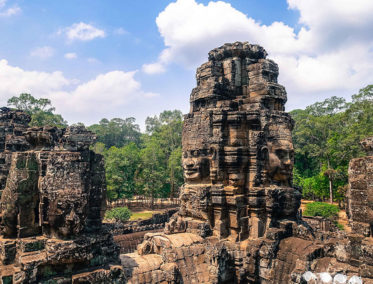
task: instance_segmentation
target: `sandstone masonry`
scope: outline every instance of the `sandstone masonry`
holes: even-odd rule
[[[350,276],[361,276],[365,283],[373,283],[373,240],[368,238],[371,218],[369,211],[369,189],[363,181],[368,180],[372,174],[366,168],[358,169],[356,177],[351,176],[351,220],[353,225],[363,229],[349,235],[339,231],[323,220],[308,218],[309,224],[298,213],[301,193],[291,185],[294,153],[291,135],[293,120],[285,111],[286,93],[285,88],[277,83],[278,65],[267,57],[267,53],[261,46],[238,42],[224,45],[211,51],[207,62],[197,69],[197,87],[192,90],[190,101],[190,112],[185,116],[183,132],[183,163],[185,183],[180,192],[181,208],[166,225],[164,233],[147,234],[143,243],[139,245],[137,253],[122,254],[120,258],[129,283],[306,283],[303,275],[307,270],[315,273],[328,272],[333,276],[340,273]],[[372,149],[370,142],[365,142],[367,148]],[[354,172],[354,161],[349,171]],[[361,203],[366,207],[359,211]],[[365,223],[358,226],[355,221]],[[359,200],[354,192],[359,192]],[[365,166],[369,157],[364,159]]]
[[[93,283],[98,283],[106,277],[121,278],[121,272],[117,273],[114,265],[118,262],[119,251],[113,242],[112,237],[101,225],[101,219],[105,210],[105,198],[106,190],[104,170],[102,157],[89,150],[89,147],[95,139],[94,135],[83,127],[71,127],[63,130],[53,127],[28,127],[30,117],[23,112],[2,108],[0,112],[0,192],[1,196],[0,207],[0,283],[76,283],[80,283],[81,273],[101,269],[99,273],[83,274]]]

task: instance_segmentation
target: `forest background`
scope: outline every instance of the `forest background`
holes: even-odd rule
[[[373,85],[368,85],[353,96],[349,102],[340,97],[332,97],[321,102],[315,103],[303,109],[297,109],[290,112],[295,122],[293,133],[293,140],[295,152],[294,177],[294,185],[301,188],[304,199],[322,201],[337,202],[343,208],[348,181],[348,164],[351,159],[364,155],[359,145],[362,139],[373,135]],[[124,198],[132,198],[136,196],[144,196],[152,200],[158,197],[177,197],[179,188],[183,183],[183,175],[181,163],[182,150],[181,143],[183,116],[180,110],[167,110],[156,116],[147,118],[145,122],[146,128],[145,133],[141,133],[140,128],[133,117],[125,118],[101,119],[99,123],[86,127],[97,135],[97,140],[92,148],[96,152],[105,156],[105,163],[108,199],[112,201]],[[29,94],[22,94],[8,99],[8,106],[27,111],[32,117],[31,125],[38,126],[50,125],[63,128],[68,125],[61,115],[57,114],[49,99],[37,99]]]

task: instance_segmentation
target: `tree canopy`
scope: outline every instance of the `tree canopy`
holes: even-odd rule
[[[66,127],[67,123],[61,115],[54,113],[55,109],[52,105],[50,99],[42,98],[38,99],[34,97],[31,94],[23,93],[18,96],[14,96],[8,100],[7,105],[22,110],[29,114],[31,118],[30,126],[44,126],[46,125],[51,126],[55,126],[61,128]]]
[[[106,175],[109,199],[113,200],[125,197],[130,198],[134,195],[144,195],[150,198],[176,196],[178,187],[183,183],[183,177],[181,163],[181,138],[183,118],[182,113],[177,110],[172,111],[164,111],[159,116],[149,117],[146,120],[146,133],[140,133],[139,127],[135,122],[134,118],[121,119],[117,118],[111,120],[103,119],[97,124],[90,126],[89,129],[97,134],[98,142],[91,148],[96,152],[105,155],[105,161]]]
[[[105,118],[101,119],[98,124],[94,124],[88,127],[89,130],[93,132],[97,135],[98,142],[101,142],[105,144],[106,148],[109,148],[113,146],[122,147],[132,142],[138,145],[140,141],[141,134],[139,125],[135,123],[135,118],[131,117],[123,119],[119,118],[114,118],[110,120]]]
[[[343,98],[333,97],[309,106],[304,110],[293,110],[291,114],[296,123],[293,133],[293,138],[295,153],[294,182],[298,185],[302,187],[304,196],[321,199],[329,197],[330,201],[343,199],[348,177],[348,163],[353,158],[363,155],[359,145],[359,141],[366,137],[373,135],[373,85],[370,85],[360,90],[358,94],[352,96],[352,101],[348,102]]]

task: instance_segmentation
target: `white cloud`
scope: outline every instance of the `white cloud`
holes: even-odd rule
[[[64,77],[62,73],[58,71],[50,73],[35,71],[27,71],[20,68],[9,65],[7,61],[3,59],[4,60],[0,60],[0,101],[1,105],[6,105],[6,101],[12,96],[25,92],[33,94],[42,97],[44,97],[65,87],[71,84],[70,80]]]
[[[157,74],[165,72],[166,70],[165,66],[162,63],[156,62],[157,63],[145,64],[142,67],[142,71],[148,74]]]
[[[299,10],[300,16],[299,21],[300,27],[299,31],[281,22],[274,22],[269,25],[264,25],[234,8],[228,3],[222,1],[210,2],[206,5],[197,3],[196,0],[178,0],[168,5],[158,16],[156,22],[160,33],[164,40],[165,48],[154,63],[143,65],[143,71],[151,74],[164,72],[168,65],[174,62],[193,69],[207,60],[208,51],[227,42],[246,41],[262,45],[269,53],[269,57],[275,60],[280,66],[280,83],[284,84],[289,94],[289,104],[293,107],[300,107],[333,94],[350,95],[358,89],[371,82],[373,70],[373,36],[372,32],[373,20],[373,0],[358,0],[354,1],[346,0],[288,0],[289,9]]]
[[[112,71],[107,73],[98,75],[96,78],[80,85],[74,90],[70,92],[61,92],[53,94],[53,100],[60,106],[62,106],[64,113],[73,112],[82,114],[91,112],[93,110],[98,113],[110,113],[110,111],[119,107],[126,105],[135,100],[153,96],[156,94],[144,92],[141,88],[141,84],[134,78],[136,71],[129,72],[119,71]]]
[[[16,5],[12,6],[14,7],[7,8],[5,9],[6,4],[7,0],[0,0],[0,17],[9,17],[17,14],[21,12],[21,9]]]
[[[76,59],[77,58],[77,54],[75,53],[67,53],[63,56],[67,59]]]
[[[55,51],[52,47],[48,46],[43,46],[45,47],[40,47],[36,48],[30,52],[30,55],[34,57],[38,57],[42,59],[46,59],[52,57],[54,55]]]
[[[121,28],[118,28],[114,30],[114,34],[119,35],[123,35],[128,34],[128,30],[127,32],[124,28],[120,27]]]
[[[51,99],[53,104],[56,108],[57,112],[62,114],[70,123],[78,121],[89,123],[96,121],[98,117],[110,117],[113,113],[122,114],[124,109],[122,108],[138,101],[143,101],[158,95],[157,94],[143,91],[140,83],[134,77],[137,71],[127,72],[118,70],[99,75],[95,78],[87,82],[76,85],[77,80],[71,79],[67,79],[62,73],[58,71],[50,73],[35,71],[27,71],[20,68],[9,65],[6,60],[0,60],[0,105],[6,105],[8,99],[21,93],[30,93],[37,98],[42,97]]]
[[[87,57],[87,62],[93,64],[101,62],[97,59],[92,57],[88,58]]]
[[[106,35],[105,31],[97,28],[92,25],[82,22],[78,23],[74,23],[72,26],[59,30],[58,34],[65,34],[67,38],[70,42],[77,40],[84,41],[88,41],[92,40],[96,38],[104,38]]]

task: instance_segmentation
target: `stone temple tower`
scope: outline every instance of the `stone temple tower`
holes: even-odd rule
[[[283,106],[287,100],[285,88],[277,83],[278,67],[276,63],[266,58],[267,53],[261,46],[237,42],[232,44],[226,44],[209,52],[208,62],[199,67],[196,75],[197,87],[192,90],[190,101],[190,111],[185,117],[183,133],[183,164],[185,183],[181,190],[181,209],[179,213],[179,225],[168,229],[178,231],[183,230],[205,236],[211,234],[224,238],[228,237],[234,240],[263,237],[267,228],[282,218],[295,218],[300,202],[300,193],[292,187],[292,174],[294,153],[291,134],[293,121]]]

